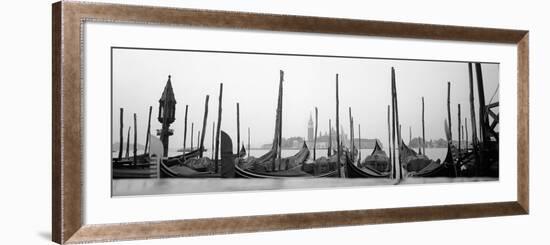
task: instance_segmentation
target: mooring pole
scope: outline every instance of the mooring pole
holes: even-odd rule
[[[481,64],[479,63],[475,63],[477,81],[478,93],[479,108],[480,118],[480,124],[481,144],[485,144],[488,140],[488,134],[485,126],[487,123],[487,116],[485,106],[485,101],[484,88],[482,71]]]
[[[222,117],[222,103],[223,87],[223,83],[220,83],[219,93],[218,110],[218,118],[216,134],[215,153],[215,170],[216,174],[218,172],[219,162],[218,156],[219,152],[220,142],[220,129]]]
[[[472,131],[472,142],[474,154],[478,155],[477,154],[477,143],[478,145],[477,138],[477,125],[475,112],[474,95],[473,82],[473,78],[472,63],[468,63],[469,77],[469,96],[470,108],[470,112]]]
[[[183,147],[183,156],[185,157],[186,146],[187,132],[187,126],[188,110],[188,105],[186,105],[185,109],[184,126],[184,130]]]
[[[451,84],[452,83],[448,82],[448,90],[447,107],[448,117],[449,135],[450,136],[449,143],[453,144],[452,143],[452,128],[451,110],[450,103],[451,105],[450,98]]]
[[[201,130],[198,130],[197,135],[197,148],[199,151],[199,156],[200,156],[202,148],[201,147],[199,144],[201,136]]]
[[[340,75],[336,74],[336,126],[337,154],[337,163],[338,173],[339,177],[343,177],[342,175],[340,158],[341,154],[340,136],[339,113],[339,87],[338,89],[339,76]]]
[[[212,123],[212,128],[211,145],[211,159],[214,159],[214,153],[215,149],[214,151],[215,139],[215,122]]]
[[[202,134],[198,134],[200,135],[200,139],[199,156],[201,158],[203,157],[204,147],[204,138],[206,134],[207,121],[208,111],[209,95],[206,95],[205,104],[205,109],[204,113],[202,130]]]
[[[281,93],[280,102],[280,108],[279,106],[280,114],[279,127],[278,146],[277,157],[279,165],[278,167],[279,171],[281,169],[280,164],[281,166],[282,142],[282,131],[283,111],[283,87],[284,77],[284,73],[281,69],[280,72],[280,85],[281,85],[280,89]]]
[[[149,109],[148,124],[147,128],[146,141],[145,145],[144,154],[147,154],[148,150],[150,134],[150,128],[152,108],[152,106],[150,106]]]
[[[133,144],[133,163],[136,164],[137,164],[137,117],[136,113],[133,114],[134,124],[134,139]]]
[[[318,109],[319,108],[315,107],[315,132],[314,137],[313,154],[313,160],[316,160],[316,147],[318,127]]]
[[[395,178],[395,174],[392,162],[393,158],[391,142],[392,142],[391,134],[391,130],[390,123],[391,125],[390,114],[390,105],[388,105],[387,108],[387,117],[388,135],[388,146],[389,162],[392,174],[391,178]]]
[[[425,151],[426,146],[425,137],[425,110],[424,97],[422,97],[422,147],[424,155],[426,155],[426,149]]]
[[[350,130],[349,134],[350,140],[349,144],[350,150],[350,156],[353,163],[354,160],[354,150],[353,133],[353,119],[351,109],[351,107],[348,107],[350,128],[348,129]]]
[[[332,154],[332,134],[331,119],[329,119],[329,144],[328,148],[327,157],[330,157]]]
[[[462,123],[461,117],[460,114],[460,104],[458,104],[458,128],[457,126],[458,134],[458,161],[460,161],[460,153],[462,148],[460,144],[462,143],[460,138],[461,134],[460,130]]]
[[[391,70],[392,74],[391,75],[393,87],[394,100],[395,108],[395,125],[396,127],[400,126],[399,120],[398,105],[397,92],[396,85],[395,70],[393,66]],[[402,142],[401,131],[399,127],[397,133],[397,138],[398,142],[397,144],[399,148],[399,156],[400,156],[400,152],[402,148]],[[403,176],[402,173],[402,169],[401,156],[397,160],[397,161],[399,165],[399,177],[401,180]]]
[[[241,143],[240,138],[240,111],[239,104],[237,101],[236,105],[237,127],[237,145],[236,143],[237,149],[237,154],[241,153],[239,147]]]
[[[120,161],[122,159],[123,149],[123,141],[124,143],[123,136],[123,115],[124,109],[122,108],[120,108],[120,130],[119,149],[118,160]]]
[[[194,136],[193,138],[194,130],[194,125],[193,121],[191,125],[191,129],[190,144],[190,149],[192,152],[193,148],[193,140]]]
[[[361,159],[361,128],[359,123],[358,125],[358,139],[359,137],[358,144],[358,155],[359,153],[358,157],[359,163]]]
[[[249,159],[250,155],[250,127],[248,127],[248,140],[247,144],[248,152],[247,150],[248,157]]]
[[[130,155],[130,148],[129,150],[130,144],[130,137],[131,125],[128,129],[127,138],[126,153],[125,158],[128,159]]]
[[[468,150],[468,144],[469,146],[468,137],[468,132],[467,121],[467,117],[464,118],[465,134],[464,133],[465,137],[466,151],[467,152]]]

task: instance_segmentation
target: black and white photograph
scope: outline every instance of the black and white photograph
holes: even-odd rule
[[[321,188],[338,188],[356,186],[459,183],[499,180],[499,63],[478,61],[425,60],[395,57],[362,57],[313,54],[240,52],[212,50],[179,50],[137,47],[111,47],[111,136],[112,196],[119,196]]]

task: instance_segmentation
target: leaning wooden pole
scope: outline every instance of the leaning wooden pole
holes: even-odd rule
[[[315,107],[315,129],[314,136],[313,153],[313,160],[316,160],[316,151],[318,128],[318,109],[319,108]]]
[[[207,126],[208,107],[209,99],[209,95],[206,95],[205,102],[205,108],[204,112],[202,130],[202,134],[199,133],[200,138],[199,153],[199,157],[201,158],[203,157],[204,147],[204,139],[206,134]]]
[[[147,154],[148,150],[150,135],[151,119],[152,110],[152,106],[150,106],[149,109],[148,122],[146,138],[145,148],[144,150],[144,154]]]
[[[218,116],[216,133],[215,146],[215,171],[217,174],[219,167],[219,161],[218,157],[219,157],[220,137],[220,132],[222,116],[222,103],[223,87],[223,83],[220,83],[219,93],[218,110]]]
[[[391,168],[392,176],[389,177],[395,178],[395,175],[393,166],[392,161],[393,159],[391,141],[392,143],[391,132],[391,128],[390,123],[391,125],[390,114],[390,105],[388,105],[387,108],[387,117],[388,135],[388,147],[389,163],[391,166]]]
[[[339,80],[339,76],[340,75],[336,74],[336,122],[336,137],[337,143],[336,141],[337,147],[337,165],[338,173],[339,177],[343,177],[342,174],[341,167],[341,163],[340,159],[341,155],[340,134],[339,115],[339,90],[338,86]]]
[[[120,130],[119,149],[118,160],[120,160],[122,159],[123,149],[123,145],[124,141],[123,136],[123,115],[124,109],[122,108],[120,108]]]
[[[215,122],[213,122],[212,125],[211,147],[210,152],[211,150],[211,159],[214,159],[214,153],[215,149],[214,151],[215,145]]]
[[[422,97],[422,151],[424,155],[426,154],[426,150],[425,149],[426,145],[425,136],[425,110],[424,97]]]
[[[200,155],[200,154],[202,150],[201,146],[199,144],[201,137],[201,130],[198,130],[197,135],[197,148],[199,151],[199,157]]]
[[[133,149],[133,163],[136,164],[137,164],[137,117],[136,113],[133,114],[134,124],[134,132]]]
[[[130,148],[129,150],[130,144],[130,137],[131,125],[128,129],[126,147],[126,152],[125,157],[127,160],[130,156]]]
[[[194,130],[194,123],[191,124],[191,128],[190,143],[190,149],[192,152],[193,148],[193,140],[194,136],[193,138]]]
[[[472,63],[468,63],[469,79],[469,96],[470,112],[472,131],[472,142],[474,154],[477,154],[477,131],[476,127],[477,127],[475,111],[474,94],[473,82],[473,78]]]
[[[237,125],[237,145],[236,143],[237,149],[237,154],[241,153],[239,147],[241,143],[240,138],[240,112],[239,103],[236,103],[236,107]]]
[[[186,147],[187,131],[187,126],[188,110],[188,106],[187,104],[185,108],[184,125],[184,130],[183,147],[183,156],[185,156]]]
[[[280,90],[281,94],[280,99],[280,105],[279,109],[280,113],[279,128],[278,145],[277,158],[279,165],[279,169],[280,169],[282,149],[282,132],[283,126],[282,128],[283,114],[283,87],[284,77],[284,73],[281,69],[280,71]]]
[[[475,63],[477,82],[478,94],[479,108],[480,120],[479,125],[480,123],[480,133],[481,145],[485,144],[488,140],[488,133],[485,126],[486,126],[487,122],[487,116],[485,106],[485,101],[484,88],[482,71],[481,64],[479,63]]]

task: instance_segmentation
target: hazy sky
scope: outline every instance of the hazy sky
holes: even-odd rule
[[[361,124],[361,138],[379,138],[383,143],[387,142],[387,106],[391,101],[390,87],[391,67],[395,67],[400,122],[403,126],[403,138],[408,142],[410,125],[414,136],[421,135],[421,97],[425,96],[425,116],[426,140],[445,138],[443,120],[447,118],[447,81],[451,82],[451,108],[454,140],[457,134],[457,104],[461,103],[463,119],[470,116],[468,77],[468,64],[461,62],[417,61],[397,60],[320,57],[250,54],[209,53],[204,52],[121,49],[113,49],[112,114],[113,143],[119,140],[119,107],[125,108],[124,122],[125,134],[128,126],[133,125],[132,113],[137,113],[138,143],[144,144],[147,124],[148,107],[153,105],[152,122],[152,132],[162,127],[157,119],[159,100],[168,77],[172,75],[172,83],[176,100],[176,120],[171,126],[175,134],[170,139],[170,148],[180,148],[183,144],[183,134],[185,105],[189,105],[188,131],[192,122],[195,123],[195,143],[197,130],[201,130],[206,95],[210,95],[207,132],[205,139],[206,148],[211,145],[212,122],[217,120],[219,83],[223,83],[222,128],[236,141],[236,103],[240,102],[241,141],[245,141],[247,128],[251,127],[251,145],[256,146],[271,142],[273,138],[279,78],[279,70],[284,70],[283,127],[283,137],[299,136],[307,137],[307,121],[316,106],[319,111],[319,131],[323,133],[328,130],[329,117],[335,123],[335,74],[339,72],[340,96],[340,122],[347,134],[349,130],[348,106],[352,108],[356,126]],[[499,75],[499,64],[482,64],[486,102],[488,103],[498,87]],[[474,85],[477,111],[477,86]],[[499,100],[498,91],[493,101]],[[470,123],[467,128],[471,132]]]

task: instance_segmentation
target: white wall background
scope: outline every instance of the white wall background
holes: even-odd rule
[[[549,136],[550,117],[546,116],[546,105],[550,103],[550,97],[546,95],[550,88],[546,81],[550,80],[550,61],[547,57],[550,53],[550,34],[548,8],[544,1],[516,1],[512,2],[463,0],[459,1],[397,1],[391,0],[370,2],[345,0],[320,2],[312,0],[288,1],[267,0],[263,1],[231,1],[199,0],[189,1],[149,0],[109,1],[114,2],[210,9],[339,17],[365,19],[524,29],[530,30],[531,94],[531,141],[531,214],[527,216],[507,217],[350,227],[199,237],[144,241],[121,242],[116,244],[286,244],[294,243],[343,244],[387,243],[428,244],[518,244],[547,244],[550,213],[550,181],[545,175],[550,171],[545,154],[545,138]],[[3,156],[0,184],[1,201],[0,206],[0,244],[50,244],[51,204],[51,25],[51,1],[7,1],[0,9],[0,22],[2,33],[0,40],[0,88],[1,112],[0,127],[2,131],[1,152]]]

